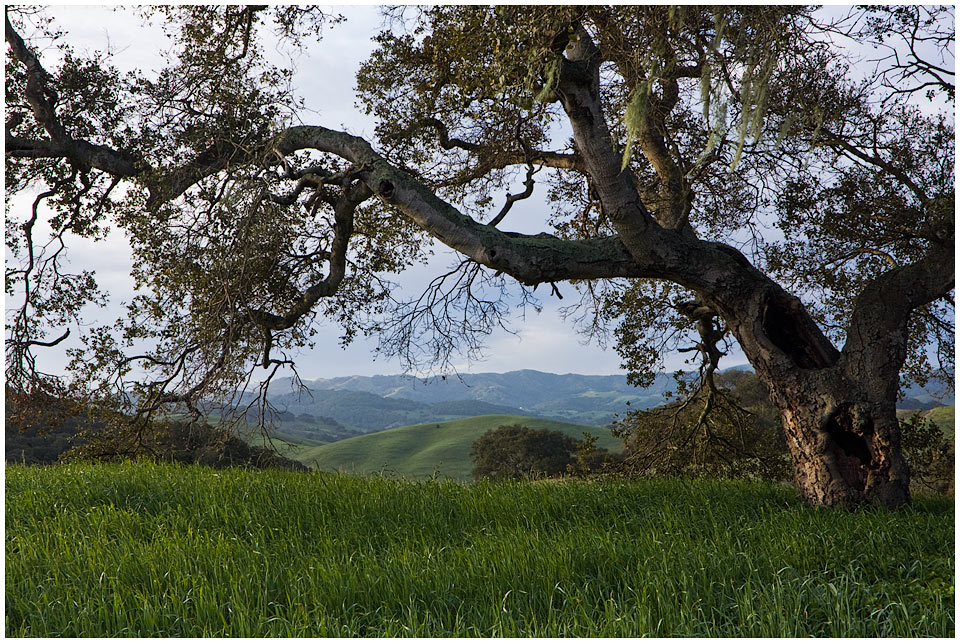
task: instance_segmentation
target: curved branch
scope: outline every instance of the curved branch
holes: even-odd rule
[[[895,397],[898,380],[896,376],[906,355],[909,317],[914,310],[949,294],[955,288],[955,256],[952,238],[948,243],[932,245],[923,258],[912,264],[892,269],[871,281],[857,297],[842,354],[844,362],[853,373],[881,373],[894,389],[889,393]]]
[[[529,153],[520,153],[502,152],[496,167],[524,164],[530,162],[545,167],[573,170],[583,172],[585,168],[580,155],[573,153],[564,153],[552,151],[530,150]],[[437,132],[439,146],[445,150],[460,149],[470,152],[476,152],[482,149],[481,145],[449,136],[449,130],[443,122],[436,118],[424,118],[415,122],[405,130],[397,135],[398,138],[409,136],[421,129],[432,128]]]
[[[504,205],[500,212],[487,224],[495,228],[503,220],[510,210],[515,202],[529,198],[533,194],[534,184],[533,176],[536,171],[531,162],[528,167],[524,184],[525,188],[522,192],[515,194],[508,194]]]
[[[641,201],[633,179],[629,172],[623,170],[613,137],[607,125],[600,100],[600,52],[582,25],[577,25],[578,38],[566,47],[566,57],[561,58],[560,81],[556,91],[572,126],[575,142],[608,216],[629,245],[628,237],[635,231],[641,234],[650,226],[655,224],[649,212]]]
[[[135,159],[126,152],[72,138],[57,117],[55,108],[58,98],[56,93],[50,86],[50,77],[33,51],[29,48],[10,22],[9,15],[5,15],[5,39],[14,58],[26,67],[27,79],[25,88],[26,98],[37,121],[51,137],[49,141],[29,139],[13,136],[8,126],[5,136],[6,154],[10,156],[35,158],[48,157],[66,157],[86,168],[97,168],[116,176],[132,176],[140,172]]]
[[[270,338],[269,331],[290,329],[301,317],[307,314],[320,299],[334,294],[345,276],[346,268],[346,255],[350,238],[353,232],[354,212],[358,205],[373,195],[364,183],[360,183],[348,191],[338,201],[335,208],[334,236],[331,246],[329,262],[330,269],[326,277],[308,288],[292,306],[281,316],[261,310],[252,311],[251,316],[254,322],[263,327],[266,337]],[[271,342],[267,341],[265,345],[264,366],[268,365]]]

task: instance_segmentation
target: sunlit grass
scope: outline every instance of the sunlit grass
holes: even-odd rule
[[[10,636],[625,636],[954,636],[953,500],[924,499],[905,512],[867,511],[856,514],[804,507],[787,487],[726,482],[558,483],[463,484],[438,480],[419,482],[276,471],[256,472],[139,464],[75,465],[44,468],[6,467],[6,633]]]
[[[470,456],[472,444],[486,432],[500,426],[518,424],[531,428],[558,431],[577,439],[582,439],[585,431],[598,437],[598,446],[614,451],[622,450],[622,441],[603,428],[572,424],[539,418],[505,415],[486,415],[443,422],[434,422],[388,429],[311,448],[290,451],[290,456],[320,471],[342,471],[348,473],[397,475],[410,479],[421,479],[433,477],[437,474],[466,481],[471,480],[474,463]]]

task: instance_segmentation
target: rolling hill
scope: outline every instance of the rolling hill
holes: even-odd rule
[[[349,434],[341,434],[333,439],[339,439],[353,435],[431,421],[444,421],[489,414],[524,414],[520,409],[477,400],[463,399],[430,403],[396,397],[388,397],[364,391],[312,389],[308,392],[272,395],[270,400],[280,413],[279,419],[284,430],[290,431],[297,422],[301,425],[297,432],[305,437],[329,440],[322,435],[311,436],[309,430],[310,418],[324,418],[340,425]]]
[[[613,450],[621,448],[621,442],[607,430],[592,426],[570,424],[545,419],[510,415],[487,415],[452,421],[437,422],[401,427],[347,439],[325,445],[292,451],[288,455],[318,470],[366,474],[384,473],[414,479],[430,477],[436,474],[462,480],[471,480],[472,461],[469,456],[472,443],[485,432],[500,426],[518,423],[531,428],[557,430],[579,439],[585,431],[598,436],[598,445]]]
[[[344,424],[366,429],[379,420],[381,428],[489,414],[506,414],[542,417],[561,421],[599,426],[608,424],[619,414],[631,408],[650,408],[663,403],[665,392],[675,390],[675,381],[671,375],[659,374],[651,388],[641,389],[629,385],[624,375],[601,376],[545,373],[533,369],[503,373],[464,374],[459,377],[436,378],[427,381],[404,375],[352,376],[304,382],[313,396],[289,393],[289,380],[280,380],[271,387],[271,401],[281,409],[297,414],[306,413],[331,417]],[[376,408],[371,412],[362,411],[352,415],[352,409],[365,408]]]

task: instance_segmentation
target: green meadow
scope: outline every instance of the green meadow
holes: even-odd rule
[[[411,479],[441,476],[470,481],[473,464],[469,454],[473,443],[487,431],[503,425],[521,424],[530,428],[560,431],[581,440],[585,431],[598,437],[598,446],[614,450],[622,449],[622,442],[604,428],[566,423],[544,419],[511,415],[486,415],[452,421],[405,426],[355,437],[311,448],[290,448],[285,454],[321,471],[340,471],[348,473],[396,475]]]
[[[952,637],[954,633],[954,500],[921,497],[909,510],[848,512],[804,506],[790,486],[710,481],[463,483],[447,479],[415,481],[311,472],[224,470],[187,466],[127,463],[115,465],[72,464],[49,467],[6,466],[6,636],[82,637],[443,636]]]

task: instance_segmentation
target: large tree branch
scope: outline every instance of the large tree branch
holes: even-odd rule
[[[133,177],[146,173],[150,168],[125,151],[71,137],[56,115],[57,94],[50,86],[50,76],[34,53],[15,29],[6,14],[5,19],[5,38],[14,58],[25,67],[27,78],[24,97],[31,108],[36,122],[50,135],[50,140],[22,138],[12,134],[13,125],[21,120],[15,116],[8,122],[5,134],[5,154],[10,157],[29,158],[65,158],[83,168],[95,168],[117,177]],[[225,169],[230,163],[247,162],[253,158],[250,153],[229,142],[217,142],[190,162],[151,181],[148,207],[153,208],[160,203],[174,199],[200,180]]]
[[[634,260],[617,237],[585,240],[563,240],[548,234],[528,235],[502,231],[490,225],[483,224],[463,214],[409,174],[393,166],[376,153],[367,141],[352,135],[317,126],[290,127],[277,139],[276,148],[283,155],[302,149],[311,149],[335,154],[357,166],[367,168],[362,179],[382,200],[398,208],[420,227],[443,243],[486,266],[507,273],[528,285],[570,279],[588,279],[636,276],[652,276],[653,265],[643,265]]]
[[[668,149],[665,138],[667,117],[678,104],[680,95],[678,79],[682,77],[699,77],[702,67],[702,62],[692,66],[679,66],[668,40],[664,44],[669,53],[665,56],[671,62],[665,65],[656,78],[651,77],[634,52],[631,41],[623,32],[620,24],[608,10],[601,9],[593,13],[594,20],[606,38],[612,39],[615,44],[602,50],[615,65],[629,87],[635,91],[642,81],[652,84],[647,99],[648,105],[643,125],[637,135],[639,147],[659,178],[659,197],[656,204],[651,204],[655,218],[663,227],[675,229],[689,228],[688,217],[691,194],[686,188],[683,170]],[[653,91],[653,80],[659,81],[660,95]]]
[[[24,98],[31,107],[36,121],[50,135],[50,140],[34,140],[13,136],[8,126],[5,137],[6,155],[32,158],[51,157],[66,157],[86,168],[97,168],[116,176],[133,176],[139,172],[134,158],[129,154],[103,146],[71,138],[56,115],[57,94],[49,84],[50,77],[33,51],[29,48],[10,22],[9,15],[5,14],[5,39],[14,58],[25,66],[27,76]]]
[[[566,47],[566,57],[561,59],[561,71],[557,94],[571,124],[577,149],[582,157],[608,217],[630,246],[628,238],[644,231],[655,222],[641,201],[634,181],[630,173],[622,169],[616,143],[608,128],[600,102],[600,53],[582,26],[578,26],[578,38]]]
[[[947,243],[931,245],[924,257],[912,264],[892,269],[871,281],[857,297],[842,354],[843,365],[851,373],[862,377],[866,374],[876,374],[890,388],[881,393],[883,399],[895,399],[898,376],[907,352],[908,324],[911,313],[918,308],[948,295],[955,286],[955,252],[952,237]]]
[[[277,141],[277,150],[286,155],[300,149],[312,149],[335,154],[364,169],[362,180],[385,202],[396,207],[421,228],[441,242],[481,264],[506,273],[528,285],[565,280],[628,277],[658,278],[673,281],[700,293],[704,302],[723,317],[740,342],[773,369],[786,373],[792,367],[821,368],[834,364],[838,355],[799,301],[754,267],[742,254],[727,245],[702,241],[660,227],[651,218],[646,228],[638,228],[622,221],[618,225],[633,237],[629,244],[621,236],[582,240],[563,240],[546,234],[532,235],[504,232],[462,214],[409,174],[388,164],[364,139],[324,128],[303,126],[288,129]],[[633,217],[647,216],[635,196]]]

